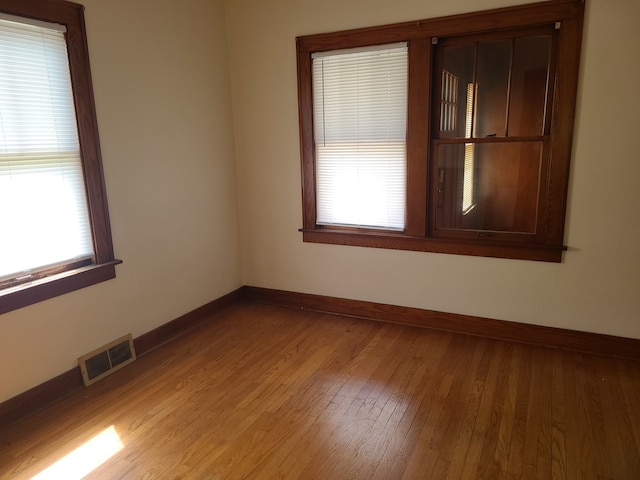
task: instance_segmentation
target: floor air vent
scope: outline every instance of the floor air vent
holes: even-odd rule
[[[85,386],[90,385],[132,362],[136,359],[135,351],[131,334],[129,334],[111,342],[77,359],[78,360]]]

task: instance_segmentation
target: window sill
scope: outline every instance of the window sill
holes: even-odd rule
[[[410,236],[398,233],[351,231],[327,229],[310,230],[306,229],[299,229],[303,234],[303,242],[379,248],[477,256],[551,262],[560,263],[562,259],[562,254],[567,248],[563,245],[558,246],[531,244],[516,244],[486,239],[486,241],[477,240],[473,242],[461,240],[450,240]]]
[[[98,265],[92,265],[68,271],[23,284],[0,291],[0,315],[33,304],[111,279],[115,277],[115,266],[123,262],[120,259]]]

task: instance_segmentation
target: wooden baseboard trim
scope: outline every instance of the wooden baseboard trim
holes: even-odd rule
[[[335,314],[352,316],[372,320],[415,326],[541,346],[635,360],[640,360],[640,340],[628,338],[511,322],[471,316],[324,296],[245,286],[219,298],[134,339],[137,356],[141,356],[178,337],[230,305],[246,300]],[[80,368],[76,367],[0,404],[0,427],[8,425],[62,399],[75,392],[84,388]]]
[[[142,335],[134,339],[134,345],[137,356],[141,356],[180,336],[203,321],[227,307],[242,300],[245,296],[245,287],[241,287],[182,316]]]
[[[448,313],[362,301],[254,287],[245,287],[245,295],[248,300],[335,314],[346,315],[368,319],[428,328],[464,334],[567,350],[635,360],[640,360],[640,340],[578,331],[457,314]]]
[[[63,399],[84,387],[79,366],[74,368],[0,404],[0,427],[10,424]],[[178,337],[184,333],[232,304],[242,301],[246,294],[246,290],[242,287],[134,339],[134,344],[137,356],[141,356]]]
[[[73,393],[83,388],[83,382],[81,372],[79,367],[75,367],[27,391],[1,403],[0,404],[0,428],[15,422],[47,406],[52,404]]]

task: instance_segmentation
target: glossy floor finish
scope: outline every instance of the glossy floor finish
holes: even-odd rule
[[[402,326],[251,303],[234,305],[181,338],[146,355],[133,364],[47,410],[0,431],[0,478],[74,478],[70,472],[56,477],[84,462],[77,475],[92,479],[518,479],[640,479],[640,363]]]

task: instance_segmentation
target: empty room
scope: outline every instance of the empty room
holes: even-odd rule
[[[553,479],[638,480],[640,476],[640,161],[636,129],[640,100],[640,3],[636,0],[490,0],[437,2],[430,0],[0,0],[0,479]]]

